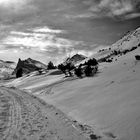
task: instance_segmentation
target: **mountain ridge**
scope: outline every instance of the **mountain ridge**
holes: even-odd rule
[[[16,68],[15,68],[13,73],[15,74],[18,70],[18,69],[22,68],[24,74],[30,73],[31,72],[36,71],[40,69],[47,69],[47,65],[46,65],[39,61],[35,60],[34,60],[30,58],[23,60],[22,60],[19,58]]]

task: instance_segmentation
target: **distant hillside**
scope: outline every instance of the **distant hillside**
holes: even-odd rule
[[[140,28],[139,28],[135,30],[127,33],[127,34],[118,41],[111,46],[107,48],[100,49],[93,57],[94,57],[100,61],[100,60],[103,61],[104,61],[111,58],[113,61],[113,58],[117,59],[115,57],[127,54],[129,52],[133,51],[138,48],[140,47]]]
[[[75,64],[82,61],[88,57],[85,56],[80,54],[76,54],[71,57],[67,58],[65,62],[63,63],[69,63],[70,62],[74,64]]]
[[[23,73],[27,74],[28,73],[41,69],[47,69],[47,65],[44,64],[39,61],[31,59],[32,58],[27,58],[29,59],[23,60],[19,59],[19,60],[16,67],[14,71],[15,74],[16,72],[19,68],[22,68],[23,69]]]
[[[112,45],[112,48],[117,49],[122,49],[120,50],[124,49],[122,50],[127,49],[131,49],[133,47],[138,46],[138,45],[140,42],[140,28],[139,28],[135,30],[131,32],[130,32],[125,36],[121,39]]]
[[[16,66],[16,63],[11,61],[6,61],[0,60],[0,79],[7,79],[12,73]]]
[[[77,65],[85,63],[85,61],[89,61],[87,60],[94,58],[98,60],[100,62],[110,62],[118,59],[116,58],[122,55],[124,55],[140,47],[140,28],[137,28],[136,30],[129,32],[127,32],[127,34],[119,40],[112,45],[107,47],[108,48],[103,48],[98,51],[93,55],[90,57],[89,57],[78,63],[77,64]]]

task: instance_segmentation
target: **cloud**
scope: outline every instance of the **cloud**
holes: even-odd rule
[[[0,6],[2,6],[6,8],[8,8],[12,6],[20,6],[25,4],[26,2],[27,4],[27,0],[0,0]]]
[[[62,60],[70,54],[80,53],[85,55],[88,56],[92,54],[91,48],[86,47],[87,45],[81,41],[76,41],[63,38],[59,37],[59,33],[60,35],[62,32],[66,33],[66,32],[62,30],[52,29],[46,26],[41,26],[43,27],[38,27],[30,29],[29,28],[26,32],[18,31],[11,31],[9,35],[1,41],[1,43],[3,46],[3,50],[8,50],[14,53],[14,54],[17,53],[22,54],[21,56],[26,53],[26,56],[31,53],[35,55],[37,53],[42,55],[41,57],[47,58],[47,60],[51,60],[57,63],[61,62]]]
[[[71,14],[67,14],[64,16],[71,19],[82,18],[90,18],[88,17],[95,18],[102,18],[107,17],[117,19],[126,20],[124,19],[139,17],[140,13],[140,1],[138,0],[80,0],[74,0],[76,1],[71,1],[71,3],[75,4],[75,10],[76,8],[81,12],[79,13],[74,13],[74,12]],[[81,10],[81,6],[82,8],[84,10]],[[128,18],[125,18],[126,17]]]
[[[13,24],[24,23],[24,25],[42,24],[49,21],[56,23],[54,21],[65,22],[69,19],[69,20],[74,19],[74,20],[78,18],[91,18],[89,17],[96,18],[110,17],[111,18],[125,20],[125,19],[139,17],[140,13],[139,14],[140,8],[140,4],[139,0],[82,0],[66,1],[46,0],[1,0],[0,3],[0,22],[8,24]]]
[[[139,10],[140,10],[138,5],[140,4],[139,0],[136,0],[134,3],[134,0],[100,0],[100,2],[95,5],[94,4],[89,8],[89,12],[90,11],[97,14],[99,18],[100,17],[105,17],[103,16],[114,18],[126,19],[125,17],[129,18],[133,18],[138,16],[140,15]]]
[[[5,48],[12,49],[18,49],[22,50],[27,49],[32,49],[33,51],[46,53],[49,52],[54,53],[55,50],[57,50],[58,54],[62,54],[64,50],[70,50],[70,48],[71,48],[83,45],[83,42],[70,40],[58,37],[55,35],[62,32],[61,30],[57,30],[51,29],[45,26],[46,27],[43,27],[32,29],[32,32],[30,29],[30,32],[25,32],[11,31],[9,36],[4,39],[1,41],[4,46],[5,44]]]
[[[126,14],[125,19],[130,19],[140,17],[140,13],[132,13],[127,15]]]
[[[19,22],[27,18],[31,17],[31,15],[34,16],[38,10],[36,6],[33,3],[32,5],[32,0],[1,0],[0,3],[0,23],[6,25],[20,24],[19,23]]]
[[[64,33],[64,31],[60,30],[51,29],[46,26],[42,28],[37,28],[33,30],[34,32],[41,33],[50,33],[57,34]]]

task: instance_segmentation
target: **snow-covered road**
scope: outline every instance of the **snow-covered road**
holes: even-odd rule
[[[72,121],[67,118],[64,114],[57,110],[52,106],[48,105],[37,98],[17,89],[11,88],[0,87],[0,140],[84,140],[88,139],[79,131],[73,127]]]

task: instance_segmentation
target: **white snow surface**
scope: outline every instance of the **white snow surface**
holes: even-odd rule
[[[44,100],[49,103],[55,106],[74,119],[84,124],[88,124],[103,135],[116,140],[140,140],[140,61],[135,60],[135,55],[140,55],[140,46],[137,49],[124,55],[119,57],[115,56],[116,61],[114,61],[111,63],[101,63],[99,66],[99,73],[92,77],[80,79],[70,79],[65,80],[63,74],[59,75],[45,75],[30,77],[24,80],[18,79],[6,85],[12,86],[13,85],[25,90],[32,91],[32,94],[36,95]],[[135,37],[131,33],[132,40],[127,41],[121,44],[118,48],[123,48],[123,44],[125,48],[130,48],[139,43],[139,34]],[[113,46],[117,48],[121,41],[116,42]],[[137,29],[138,33],[139,33],[139,28]]]

